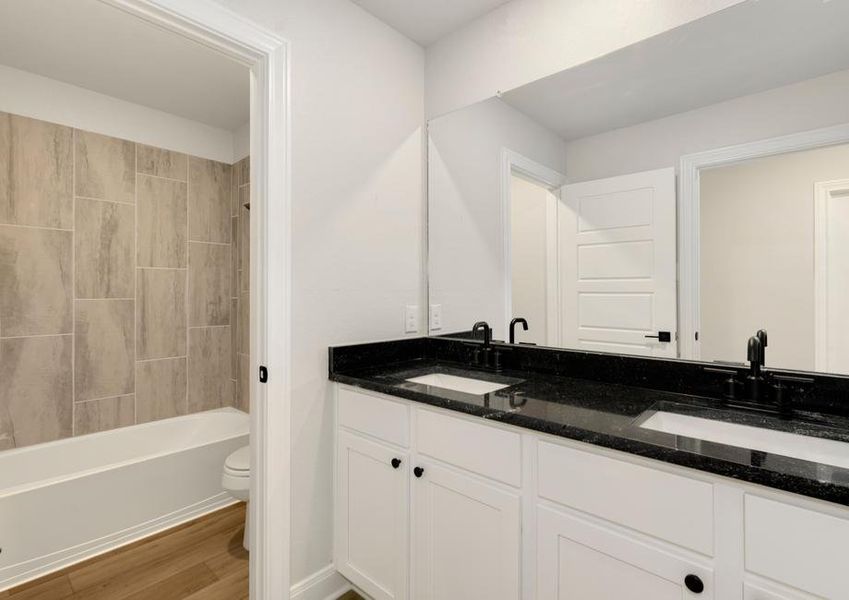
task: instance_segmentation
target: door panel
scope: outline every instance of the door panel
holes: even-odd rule
[[[402,600],[407,597],[408,533],[408,457],[396,450],[341,429],[338,434],[338,478],[335,559],[338,570],[376,600]],[[393,467],[393,458],[402,461],[397,468]]]
[[[475,598],[490,600],[519,600],[520,515],[518,495],[459,472],[438,465],[421,463],[424,468],[423,477],[413,480],[414,513],[414,599],[419,600],[467,600]]]
[[[538,600],[711,600],[713,596],[713,574],[709,568],[620,533],[545,506],[539,506],[537,526],[538,545],[537,560],[537,580]],[[698,577],[705,587],[697,594],[689,590],[685,584],[685,578],[689,575]]]
[[[677,357],[676,329],[677,311],[675,204],[675,181],[673,168],[653,171],[564,186],[561,194],[562,204],[559,216],[562,346],[573,348],[644,355]],[[659,331],[670,331],[672,341],[665,342],[645,337]]]

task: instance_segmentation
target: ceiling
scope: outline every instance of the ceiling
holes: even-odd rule
[[[745,2],[590,62],[504,93],[502,99],[568,141],[686,111],[849,68],[849,1],[828,1],[771,0],[767,2]]]
[[[496,8],[510,0],[352,0],[376,17],[423,46],[427,46],[440,38]]]
[[[3,0],[0,4],[0,64],[23,70],[227,130],[234,131],[249,120],[249,72],[247,68],[208,48],[173,33],[161,29],[97,0]]]

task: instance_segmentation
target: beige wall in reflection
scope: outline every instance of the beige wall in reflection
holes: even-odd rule
[[[746,360],[746,341],[759,327],[769,330],[768,366],[814,371],[814,183],[849,178],[849,144],[752,160],[741,164],[702,171],[701,176],[701,354],[702,360],[723,360],[742,361]]]

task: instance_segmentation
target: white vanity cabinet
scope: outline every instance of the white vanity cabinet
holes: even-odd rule
[[[337,385],[337,450],[335,508],[335,568],[374,600],[725,600],[849,600],[849,574],[844,564],[849,552],[849,510],[839,506],[667,464],[343,386]]]
[[[427,460],[417,460],[416,467],[422,469],[421,476],[413,481],[413,552],[414,576],[413,597],[417,600],[437,600],[475,598],[491,600],[513,600],[519,598],[520,534],[520,504],[518,492],[485,481],[474,475]]]

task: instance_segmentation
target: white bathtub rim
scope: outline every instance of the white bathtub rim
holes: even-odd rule
[[[13,495],[72,480],[109,470],[114,469],[165,456],[183,451],[215,444],[228,440],[249,435],[249,430],[240,430],[205,439],[197,443],[189,444],[176,450],[170,449],[159,452],[143,453],[127,460],[113,462],[88,469],[79,470],[69,473],[5,488],[0,490],[0,499]],[[209,413],[238,413],[245,416],[248,424],[248,414],[232,406],[208,411],[164,419],[116,429],[42,443],[4,451],[0,456],[6,458],[41,450],[94,436],[105,434],[118,434],[123,430],[131,428],[135,431],[152,428],[166,420],[173,420],[190,418]]]
[[[38,562],[38,566],[0,581],[0,592],[43,577],[77,563],[104,554],[217,511],[240,502],[226,492],[222,492],[209,498],[138,525],[71,547],[15,565],[15,567]],[[55,556],[58,558],[51,562],[42,562]]]

